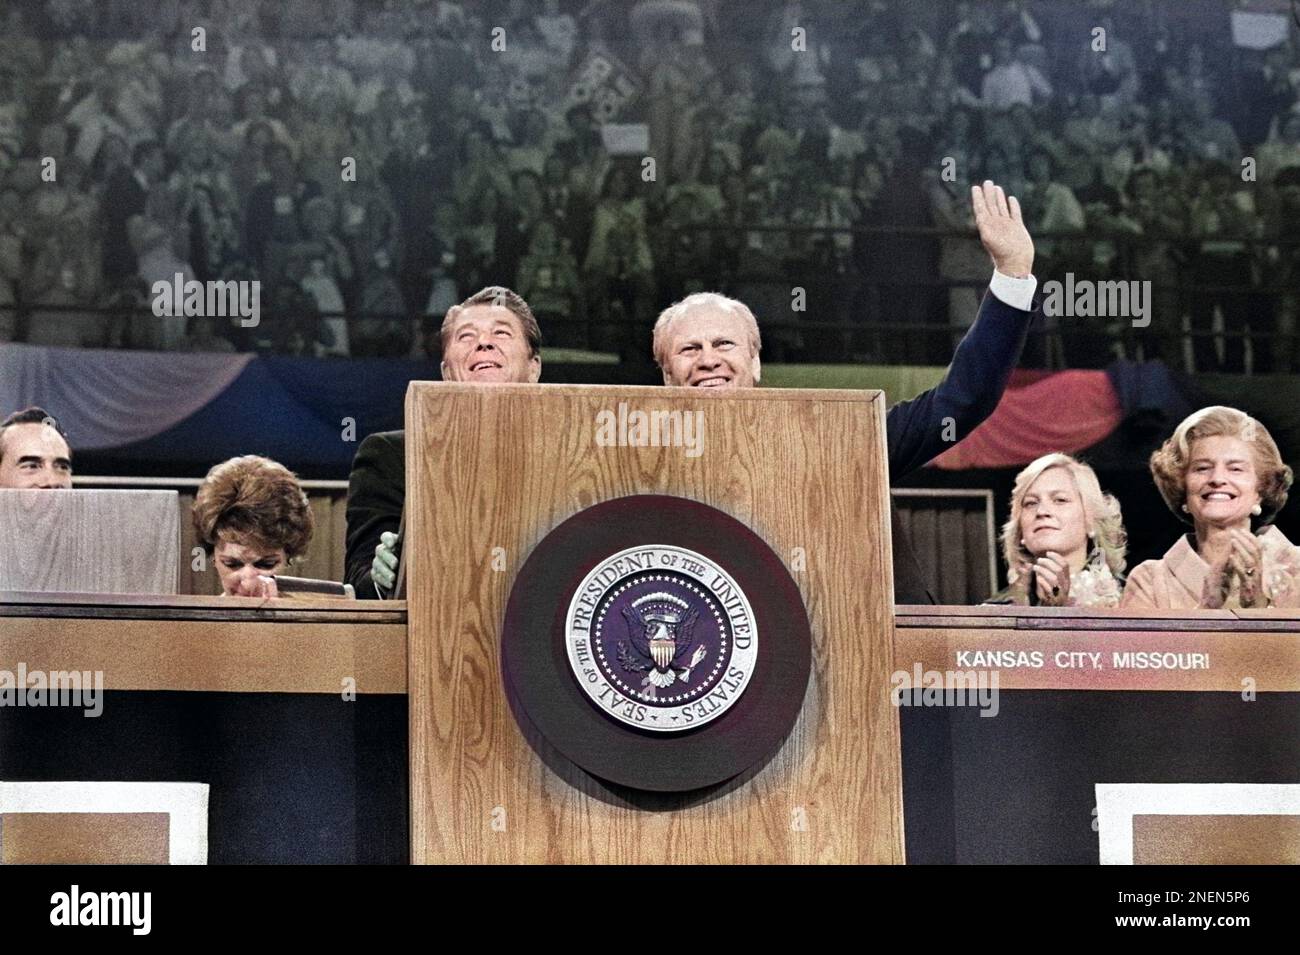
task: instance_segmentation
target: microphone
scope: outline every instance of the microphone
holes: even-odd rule
[[[308,594],[332,597],[355,598],[353,585],[327,580],[278,575],[271,578],[276,581],[277,591],[282,596],[294,594]]]

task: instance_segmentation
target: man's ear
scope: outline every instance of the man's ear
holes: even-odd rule
[[[760,381],[761,375],[761,359],[756,353],[751,360],[751,371],[753,379],[756,385]]]
[[[443,381],[448,381],[455,380],[449,376],[449,370],[446,362],[442,361],[440,364],[440,368],[441,376]]]
[[[528,383],[538,383],[541,373],[541,362],[540,355],[534,355],[529,360],[529,368]]]
[[[670,377],[669,372],[667,368],[662,368],[661,371],[663,378],[663,383],[668,386],[672,386],[674,384]]]

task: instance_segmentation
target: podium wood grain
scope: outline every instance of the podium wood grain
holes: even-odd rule
[[[406,398],[410,740],[413,862],[607,862],[612,863],[903,862],[899,720],[887,697],[894,639],[883,396],[880,392],[755,390],[720,396],[692,389],[412,383]],[[813,624],[813,672],[800,720],[778,755],[752,778],[710,801],[680,800],[671,811],[655,811],[574,786],[547,767],[525,740],[511,715],[500,678],[500,627],[517,570],[544,535],[573,514],[606,499],[648,493],[678,495],[709,504],[748,524],[785,560],[801,590]],[[703,453],[692,459],[679,447],[604,447],[596,445],[597,413],[617,410],[620,401],[631,409],[703,412]]]

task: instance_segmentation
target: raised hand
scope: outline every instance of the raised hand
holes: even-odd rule
[[[1019,202],[1014,196],[1007,197],[1003,189],[987,179],[983,185],[972,186],[971,194],[973,211],[982,244],[989,253],[997,270],[1008,276],[1023,278],[1031,275],[1034,256],[1033,242],[1023,222]]]

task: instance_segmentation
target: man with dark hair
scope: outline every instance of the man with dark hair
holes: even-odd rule
[[[448,310],[441,327],[442,376],[445,381],[485,383],[536,383],[541,375],[541,331],[528,303],[512,289],[490,285]],[[398,534],[404,502],[405,472],[404,430],[375,433],[363,440],[355,457],[349,484],[345,570],[345,580],[353,585],[359,598],[377,598],[394,592],[400,540]]]
[[[40,407],[30,407],[8,416],[0,425],[0,489],[66,489],[72,486],[71,448],[57,420]]]
[[[493,381],[537,381],[540,375],[540,357],[541,331],[531,308],[522,296],[510,289],[498,286],[488,286],[447,311],[441,330],[442,361],[441,368],[444,379],[460,381],[488,380]],[[511,327],[527,346],[526,368],[512,364],[507,367],[493,359],[480,357],[478,348],[456,347],[468,343],[467,330],[481,325],[498,330],[496,335],[499,339],[501,326]],[[500,310],[508,311],[514,322]],[[477,359],[466,364],[470,357]],[[449,358],[455,363],[449,366]]]

